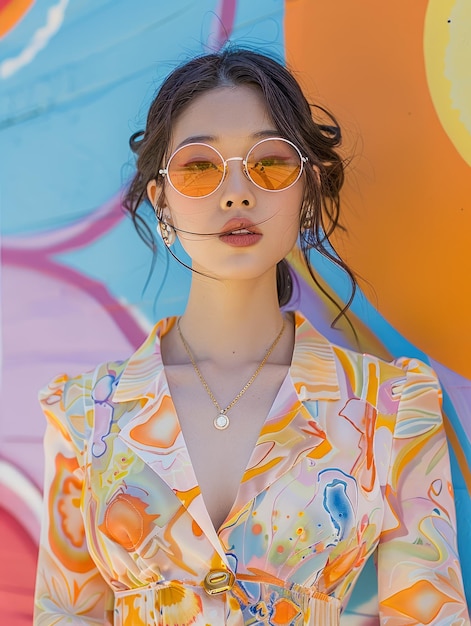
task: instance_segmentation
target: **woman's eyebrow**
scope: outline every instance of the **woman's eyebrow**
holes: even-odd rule
[[[259,139],[265,138],[276,137],[280,137],[280,132],[276,129],[269,129],[271,130],[266,129],[268,130],[263,130],[253,134],[252,137],[256,138],[254,139],[261,138]]]
[[[207,135],[199,135],[195,136],[191,136],[183,140],[175,149],[176,150],[185,145],[195,143],[205,143],[209,141],[216,141],[218,137]]]
[[[208,135],[196,135],[185,138],[182,142],[181,141],[175,149],[176,150],[187,144],[198,143],[216,142],[220,140],[220,136]],[[280,135],[279,131],[275,129],[267,129],[252,134],[251,137],[254,139],[260,139],[268,137],[276,137]]]

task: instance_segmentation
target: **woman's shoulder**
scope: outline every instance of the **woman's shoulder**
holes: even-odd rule
[[[340,346],[335,344],[331,344],[335,354],[343,362],[348,362],[358,364],[364,368],[368,368],[372,372],[379,372],[386,377],[390,376],[395,377],[399,375],[405,377],[410,377],[419,376],[437,380],[437,376],[432,367],[420,358],[413,356],[402,356],[389,359],[367,352],[363,352]]]
[[[71,435],[82,436],[86,433],[87,425],[91,425],[93,408],[99,394],[106,402],[106,397],[110,398],[122,373],[126,367],[128,360],[104,362],[92,369],[76,375],[71,375],[64,373],[54,377],[51,381],[40,390],[38,396],[40,405],[48,422],[62,431],[66,431]]]
[[[76,432],[78,436],[83,435],[93,424],[93,415],[97,405],[113,406],[114,402],[120,402],[145,395],[149,390],[163,366],[160,350],[160,338],[170,329],[176,318],[170,317],[159,321],[151,330],[139,347],[127,359],[106,361],[89,370],[75,375],[61,374],[53,378],[39,393],[39,401],[47,420],[62,429]]]
[[[93,368],[77,374],[62,373],[53,377],[45,386],[40,389],[38,395],[41,405],[61,402],[66,408],[75,403],[78,399],[88,395],[92,395],[95,382],[106,376],[117,379],[124,370],[130,359],[123,360],[103,362]]]
[[[64,373],[55,377],[39,391],[40,404],[44,407],[60,404],[64,410],[68,410],[78,402],[86,402],[88,398],[99,401],[110,401],[110,395],[115,389],[125,373],[131,374],[135,377],[143,377],[147,366],[161,364],[160,339],[174,323],[175,317],[169,317],[161,320],[155,324],[141,344],[125,359],[105,361],[90,369],[78,374],[71,375]]]
[[[412,386],[425,386],[441,391],[440,384],[436,373],[431,366],[424,361],[414,356],[401,356],[389,360],[367,352],[359,352],[346,348],[333,345],[333,349],[343,370],[351,376],[353,372],[364,381],[368,380],[371,384],[390,385],[394,388],[394,394],[403,393]]]
[[[303,349],[315,350],[320,354],[332,355],[336,363],[337,374],[342,378],[348,379],[353,388],[364,387],[367,383],[375,385],[390,384],[398,391],[411,385],[426,385],[439,390],[440,386],[437,375],[431,366],[416,356],[402,356],[390,359],[363,351],[340,345],[332,341],[318,331],[302,313],[296,312],[295,317],[297,332],[296,341],[303,344]]]

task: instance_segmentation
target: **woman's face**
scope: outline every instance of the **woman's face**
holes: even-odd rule
[[[227,163],[227,173],[222,185],[211,195],[201,198],[190,198],[180,195],[165,179],[163,215],[176,229],[180,242],[191,259],[193,268],[205,274],[224,280],[257,278],[269,272],[275,273],[277,263],[286,256],[295,244],[299,230],[299,217],[304,187],[304,175],[291,188],[277,192],[271,192],[258,188],[244,174],[242,161],[232,160]],[[261,139],[280,135],[269,115],[261,93],[257,89],[245,86],[224,86],[207,92],[197,97],[176,120],[168,153],[172,154],[180,145],[190,142],[203,142],[217,149],[224,159],[246,156],[250,148]],[[154,181],[148,185],[149,196],[154,206],[161,191]],[[227,235],[227,231],[237,232]]]

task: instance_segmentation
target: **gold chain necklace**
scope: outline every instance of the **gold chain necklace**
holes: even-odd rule
[[[186,351],[194,369],[204,388],[215,406],[219,412],[212,422],[217,430],[225,430],[229,425],[230,421],[227,413],[237,402],[244,394],[253,383],[281,338],[285,328],[285,323],[283,322],[282,328],[266,353],[264,357],[251,377],[231,402],[225,408],[221,408],[218,402],[201,372],[195,360],[192,352],[182,333],[180,326],[180,318],[177,319],[177,329],[183,345]]]

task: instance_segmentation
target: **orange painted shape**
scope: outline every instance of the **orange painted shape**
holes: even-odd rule
[[[365,0],[361,3],[339,1],[287,0],[285,4],[285,28],[287,61],[311,99],[333,111],[343,128],[345,155],[355,155],[348,169],[343,198],[343,222],[349,234],[334,236],[334,244],[343,258],[362,278],[361,285],[366,295],[388,322],[415,345],[433,358],[466,377],[471,378],[471,333],[469,328],[471,257],[471,171],[444,129],[432,101],[425,69],[424,36],[428,0],[400,0],[390,3]],[[431,24],[427,22],[429,38]]]
[[[174,415],[172,402],[169,396],[164,396],[162,400],[162,410],[157,418],[153,416],[144,423],[138,425],[132,429],[130,434],[133,439],[146,446],[168,449],[174,445],[177,438],[180,433],[180,426]]]
[[[159,592],[156,602],[156,611],[160,618],[160,623],[169,624],[178,624],[182,626],[189,626],[195,622],[202,609],[202,603],[200,598],[195,592],[176,581],[172,581],[171,585],[163,587]]]
[[[420,624],[429,624],[436,619],[443,605],[448,602],[453,602],[453,598],[449,597],[438,590],[428,581],[418,581],[410,587],[395,594],[381,603],[384,606],[394,610],[401,616],[406,616],[415,620]]]
[[[339,580],[346,576],[347,573],[353,568],[358,566],[364,561],[365,551],[364,545],[360,545],[348,550],[337,556],[332,560],[329,559],[324,569],[323,575],[327,589],[333,589]]]
[[[273,605],[273,613],[270,620],[273,625],[284,625],[292,623],[293,619],[299,614],[299,608],[292,602],[284,598],[283,598],[276,601]]]
[[[81,490],[81,483],[76,477],[71,478],[78,465],[76,458],[68,458],[60,453],[55,458],[55,472],[48,498],[48,514],[51,521],[48,530],[49,541],[53,552],[57,559],[72,572],[86,573],[93,569],[94,565],[88,553],[84,548],[86,540],[82,518],[77,515],[80,506],[79,497]]]
[[[195,537],[199,537],[203,536],[203,531],[199,525],[194,519],[192,522],[192,530],[193,534]]]
[[[35,0],[8,0],[5,2],[0,2],[0,38],[4,37],[5,35],[17,25],[32,6]]]
[[[328,440],[324,439],[321,443],[312,450],[307,456],[314,459],[320,459],[327,455],[332,449],[332,446]]]
[[[242,479],[242,483],[246,482],[256,476],[264,473],[268,471],[277,465],[281,461],[281,457],[275,457],[269,462],[262,466],[257,466],[256,468],[246,471]]]
[[[148,505],[135,496],[120,493],[111,501],[106,510],[104,523],[99,526],[102,532],[122,546],[126,551],[133,551],[139,546],[152,529],[155,521],[161,515],[157,514],[149,514],[146,510]]]

